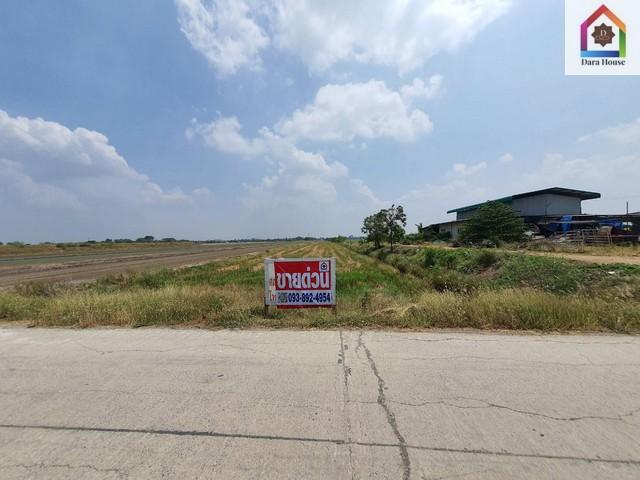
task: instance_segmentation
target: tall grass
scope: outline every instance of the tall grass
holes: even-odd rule
[[[531,263],[521,255],[508,256],[491,251],[441,250],[414,250],[392,254],[377,252],[377,258],[359,254],[339,244],[329,242],[285,248],[271,252],[270,256],[335,256],[338,260],[338,315],[327,310],[273,311],[266,318],[263,314],[263,286],[262,255],[251,255],[233,260],[177,270],[164,269],[127,276],[106,277],[94,283],[81,286],[39,284],[24,286],[11,292],[0,292],[0,319],[7,321],[26,321],[33,325],[85,327],[103,325],[135,327],[184,325],[211,328],[244,328],[248,327],[299,328],[369,327],[374,328],[484,328],[554,330],[606,330],[620,332],[640,332],[640,284],[635,270],[621,271],[615,275],[597,270],[567,270],[564,263],[548,263],[546,258],[535,257]],[[595,285],[601,286],[604,293],[590,294]]]
[[[452,293],[436,294],[430,291],[424,294],[407,314],[411,322],[418,322],[419,326],[547,330],[607,330],[623,332],[640,332],[640,305],[636,304],[611,303],[601,299],[592,299],[562,296],[539,291],[519,289],[508,289],[497,291],[483,291],[471,296],[463,296]]]

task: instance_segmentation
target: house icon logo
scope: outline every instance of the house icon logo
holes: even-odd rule
[[[622,58],[626,57],[626,39],[627,27],[606,5],[602,5],[581,24],[580,31],[581,57],[615,57]]]

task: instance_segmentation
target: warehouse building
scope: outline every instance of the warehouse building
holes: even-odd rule
[[[583,216],[582,201],[601,198],[601,193],[565,188],[553,187],[546,189],[523,193],[501,198],[494,200],[506,204],[513,208],[526,222],[535,224],[556,218]],[[452,240],[458,240],[460,229],[468,219],[474,216],[477,210],[487,202],[453,209],[446,213],[456,213],[456,219],[448,222],[431,225],[430,228],[440,233],[449,233]]]

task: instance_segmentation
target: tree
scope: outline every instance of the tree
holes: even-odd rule
[[[154,242],[154,237],[150,235],[145,235],[147,236],[141,237],[136,239],[136,242],[148,243],[149,242]]]
[[[374,242],[374,247],[377,249],[381,247],[381,244],[385,236],[385,218],[382,210],[379,212],[369,216],[364,219],[363,226],[361,230],[366,236],[367,241],[371,241]]]
[[[390,244],[390,249],[392,253],[394,243],[400,241],[405,234],[404,228],[406,225],[406,215],[401,205],[396,206],[392,205],[389,209],[381,210],[384,218],[386,236]]]
[[[525,225],[521,217],[519,217],[515,210],[502,202],[492,201],[485,204],[479,207],[475,215],[461,228],[460,238],[463,243],[479,243],[484,241],[488,241],[495,245],[498,245],[502,242],[515,242],[523,240],[525,229]]]

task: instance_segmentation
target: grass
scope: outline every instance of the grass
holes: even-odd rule
[[[543,241],[531,242],[526,245],[525,249],[529,251],[540,252],[559,253],[580,254],[596,256],[640,257],[640,244],[617,245],[597,246],[555,242],[545,240]],[[505,247],[512,250],[521,248],[515,245]]]
[[[640,266],[621,264],[592,264],[555,257],[531,255],[491,249],[481,249],[467,248],[449,249],[434,247],[428,247],[420,249],[410,248],[400,249],[392,255],[386,249],[368,253],[396,267],[402,271],[407,271],[427,279],[436,290],[470,291],[480,289],[523,288],[539,290],[557,294],[579,294],[583,296],[622,300],[629,299],[640,301]],[[366,248],[359,247],[361,251],[367,252]],[[450,286],[441,286],[444,281]]]
[[[254,254],[232,260],[176,270],[163,269],[137,274],[106,277],[96,282],[79,286],[31,284],[0,294],[0,319],[7,321],[24,321],[36,326],[86,327],[104,325],[135,327],[176,325],[210,328],[335,328],[340,327],[369,328],[479,328],[640,332],[640,268],[631,266],[598,266],[552,258],[483,250],[464,249],[448,250],[431,247],[423,249],[402,249],[392,255],[385,250],[357,252],[337,243],[321,242],[280,247],[267,254],[274,257],[337,257],[338,315],[328,310],[271,311],[267,319],[263,315],[263,255]]]

